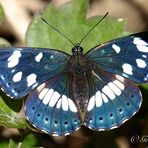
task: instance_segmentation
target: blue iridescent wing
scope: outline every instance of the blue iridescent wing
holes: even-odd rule
[[[139,88],[130,81],[127,79],[118,75],[115,75],[99,69],[100,70],[94,70],[92,73],[92,77],[89,78],[90,92],[90,97],[86,111],[84,122],[85,125],[89,128],[95,130],[107,130],[115,128],[119,126],[134,115],[139,109],[141,105],[142,101],[141,92],[140,94]]]
[[[32,92],[30,94],[26,102],[25,109],[25,111],[27,118],[32,125],[38,129],[46,133],[56,136],[62,135],[66,135],[79,129],[81,125],[81,121],[77,107],[73,99],[71,94],[72,90],[70,78],[67,73],[62,73],[60,74],[39,86],[39,87]]]
[[[139,83],[143,83],[148,82],[148,32],[142,32],[144,33],[139,33],[128,36],[113,40],[102,45],[96,47],[91,50],[87,53],[85,55],[86,59],[87,57],[89,61],[91,61],[95,64],[101,69],[112,73],[120,75],[131,80]]]
[[[30,92],[42,83],[50,79],[64,70],[67,65],[70,56],[68,54],[58,51],[48,49],[38,48],[10,48],[2,49],[1,47],[0,52],[0,85],[5,92],[10,96],[16,98],[20,98],[24,96]]]

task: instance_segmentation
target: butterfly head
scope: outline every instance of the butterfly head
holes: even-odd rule
[[[75,54],[81,53],[82,55],[83,51],[83,48],[78,44],[76,44],[72,49],[72,53]]]

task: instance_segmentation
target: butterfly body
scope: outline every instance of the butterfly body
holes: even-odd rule
[[[43,132],[53,135],[67,135],[79,129],[83,125],[87,126],[87,127],[96,131],[112,129],[118,127],[133,116],[140,108],[142,101],[142,97],[139,88],[132,82],[145,83],[148,81],[148,32],[143,32],[120,38],[95,47],[86,53],[83,53],[83,48],[78,44],[72,48],[72,56],[64,52],[52,49],[38,48],[12,48],[0,49],[0,84],[3,90],[10,96],[15,99],[18,99],[28,95],[25,105],[25,112],[27,119],[34,127]]]
[[[72,50],[72,54],[68,66],[69,64],[69,69],[68,71],[71,78],[72,84],[72,94],[74,101],[75,99],[76,104],[79,109],[80,113],[81,111],[84,115],[84,113],[87,107],[89,99],[89,80],[88,82],[89,77],[91,77],[92,70],[95,68],[93,64],[88,61],[86,57],[85,57],[83,52],[83,48],[77,44]]]

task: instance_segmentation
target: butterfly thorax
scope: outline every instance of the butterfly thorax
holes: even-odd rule
[[[73,47],[72,50],[72,55],[70,63],[71,61],[71,69],[74,74],[82,74],[83,76],[83,72],[84,62],[85,64],[83,57],[83,48],[77,45],[78,46]]]
[[[81,46],[77,45],[76,46],[72,48],[72,55],[70,63],[71,61],[71,70],[73,74],[79,76],[77,75],[81,76],[84,76],[86,72],[86,64],[87,62],[85,58],[84,59],[83,48]]]

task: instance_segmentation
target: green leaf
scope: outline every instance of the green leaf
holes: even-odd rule
[[[141,84],[140,87],[141,87],[148,91],[148,84]]]
[[[47,6],[46,10],[43,12],[42,16],[45,20],[56,28],[63,33],[70,39],[75,43],[79,43],[85,34],[103,17],[101,16],[97,16],[86,19],[87,13],[88,4],[88,0],[74,0],[71,2],[66,4],[60,8],[55,8],[55,7],[52,2]],[[68,53],[71,53],[71,48],[74,46],[62,36],[53,29],[46,24],[41,20],[41,16],[38,16],[33,20],[28,29],[26,37],[26,41],[28,46],[42,47],[47,48],[58,49],[64,51]],[[84,41],[83,40],[82,46],[84,49],[84,51],[88,51],[91,48],[99,44],[104,42],[124,35],[123,29],[125,24],[124,20],[110,18],[109,16],[104,20],[88,35]]]
[[[0,110],[0,126],[15,128],[22,129],[26,128],[26,120],[24,118],[20,118],[18,115],[18,113],[20,110],[22,106],[22,104],[20,100],[13,100],[10,98],[6,96],[2,93],[0,93],[0,107],[1,105]]]
[[[0,142],[0,147],[4,148],[8,148],[8,141],[2,140]]]
[[[34,134],[29,134],[29,135],[25,137],[22,143],[21,148],[34,147],[36,147],[34,146],[38,143],[37,139]]]

